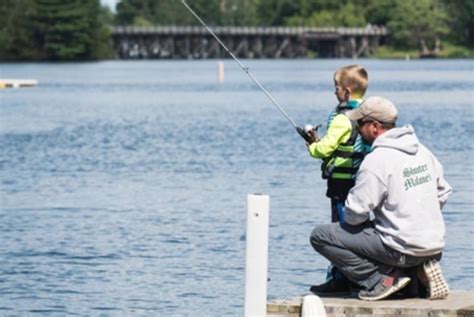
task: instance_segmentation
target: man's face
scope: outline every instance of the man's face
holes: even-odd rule
[[[372,145],[378,134],[377,135],[378,127],[379,123],[375,121],[370,121],[358,120],[358,130],[361,135],[361,136],[365,143]]]

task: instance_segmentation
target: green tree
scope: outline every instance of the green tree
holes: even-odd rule
[[[32,18],[36,15],[36,9],[34,0],[2,0],[0,3],[0,60],[30,60],[39,58],[39,54],[34,36],[35,25]]]
[[[36,0],[37,6],[36,23],[37,27],[36,32],[36,36],[39,40],[41,50],[47,60],[83,60],[96,59],[105,54],[108,35],[106,30],[100,19],[101,15],[101,9],[99,0]]]
[[[132,25],[134,20],[138,16],[142,16],[146,20],[144,16],[146,12],[140,12],[145,10],[138,4],[143,1],[138,1],[127,0],[129,1],[123,0],[118,3],[116,7],[117,12],[115,18],[115,23],[119,25]]]
[[[375,25],[387,25],[391,18],[392,11],[396,4],[397,0],[370,0],[365,3],[361,5],[366,9],[364,14],[368,23]]]
[[[201,25],[188,11],[179,0],[162,0],[160,1],[155,1],[155,6],[156,18],[152,21],[156,24],[163,25]],[[198,15],[211,25],[221,25],[221,15],[219,5],[219,1],[215,0],[188,0],[187,2]]]
[[[180,1],[172,0],[162,0],[158,1],[152,0],[122,0],[117,6],[116,24],[121,25],[195,25],[199,23],[184,7]],[[188,0],[188,3],[193,9],[198,14],[210,24],[220,24],[221,17],[219,7],[219,2],[215,0],[210,1],[206,0]]]
[[[391,12],[390,19],[387,24],[391,34],[395,46],[403,48],[419,48],[424,43],[432,48],[435,42],[444,39],[449,32],[447,24],[447,14],[442,8],[436,0],[423,0],[411,1],[397,0],[394,7]]]
[[[110,32],[105,22],[110,17],[110,13],[100,6],[99,0],[1,0],[0,5],[0,59],[5,60],[86,60],[103,58],[112,56],[112,51],[110,43]]]
[[[257,5],[257,13],[259,17],[260,21],[259,25],[272,26],[278,26],[285,25],[287,18],[294,16],[299,15],[302,7],[301,4],[301,0],[260,0]]]
[[[304,26],[323,27],[334,26],[353,27],[364,26],[366,23],[365,17],[359,13],[361,11],[353,5],[355,4],[349,3],[342,6],[336,10],[323,9],[314,11],[310,16],[306,17],[302,15],[298,15],[287,18],[285,22],[286,25],[295,26]]]
[[[139,26],[162,25],[201,25],[186,9],[180,1],[172,0],[123,0],[118,4],[117,9],[116,24],[121,25],[134,25]],[[250,26],[258,24],[257,6],[258,0],[188,0],[187,2],[196,13],[210,25],[235,25]]]
[[[448,15],[448,22],[450,30],[449,38],[452,42],[466,46],[472,48],[474,47],[474,1],[470,0],[442,0],[443,3],[447,11]]]
[[[221,25],[246,26],[255,26],[259,23],[258,19],[257,10],[257,6],[258,0],[219,0],[219,6],[221,17]]]
[[[258,4],[257,12],[259,13],[260,19],[264,24],[273,25],[304,26],[362,26],[366,24],[366,20],[363,13],[365,6],[358,6],[358,3],[369,1],[367,0],[339,1],[324,0],[261,0]]]

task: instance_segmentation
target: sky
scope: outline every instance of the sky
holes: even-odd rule
[[[116,4],[120,1],[118,0],[100,0],[100,1],[103,5],[107,5],[108,6],[114,11]]]

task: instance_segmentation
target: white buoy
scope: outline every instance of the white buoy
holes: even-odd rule
[[[217,80],[219,83],[223,83],[224,81],[225,76],[224,71],[224,63],[221,61],[220,60],[217,64]]]
[[[260,194],[247,195],[247,218],[246,241],[246,258],[245,281],[245,317],[262,317],[266,316],[267,289],[268,246],[269,216],[269,196]]]
[[[308,295],[303,297],[303,299],[301,311],[301,317],[326,317],[326,313],[323,302],[322,301],[318,296],[314,295]]]

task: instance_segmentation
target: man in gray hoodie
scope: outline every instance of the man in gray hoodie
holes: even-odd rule
[[[398,111],[389,100],[379,97],[371,97],[364,101],[359,108],[346,113],[350,120],[357,121],[359,132],[367,143],[372,144],[373,151],[364,158],[356,177],[356,183],[349,193],[345,205],[346,223],[342,225],[335,223],[316,227],[311,234],[310,241],[314,249],[325,257],[353,282],[362,287],[358,297],[365,300],[377,300],[385,298],[407,286],[412,279],[405,273],[404,268],[418,267],[418,279],[426,286],[428,297],[432,299],[445,298],[449,292],[448,286],[442,275],[439,260],[445,244],[444,238],[445,228],[441,210],[452,190],[443,177],[443,169],[440,163],[428,149],[419,142],[411,125],[395,128]],[[314,285],[311,290],[318,295],[317,289],[333,289],[336,293],[348,288],[348,285],[332,285],[322,288]]]

